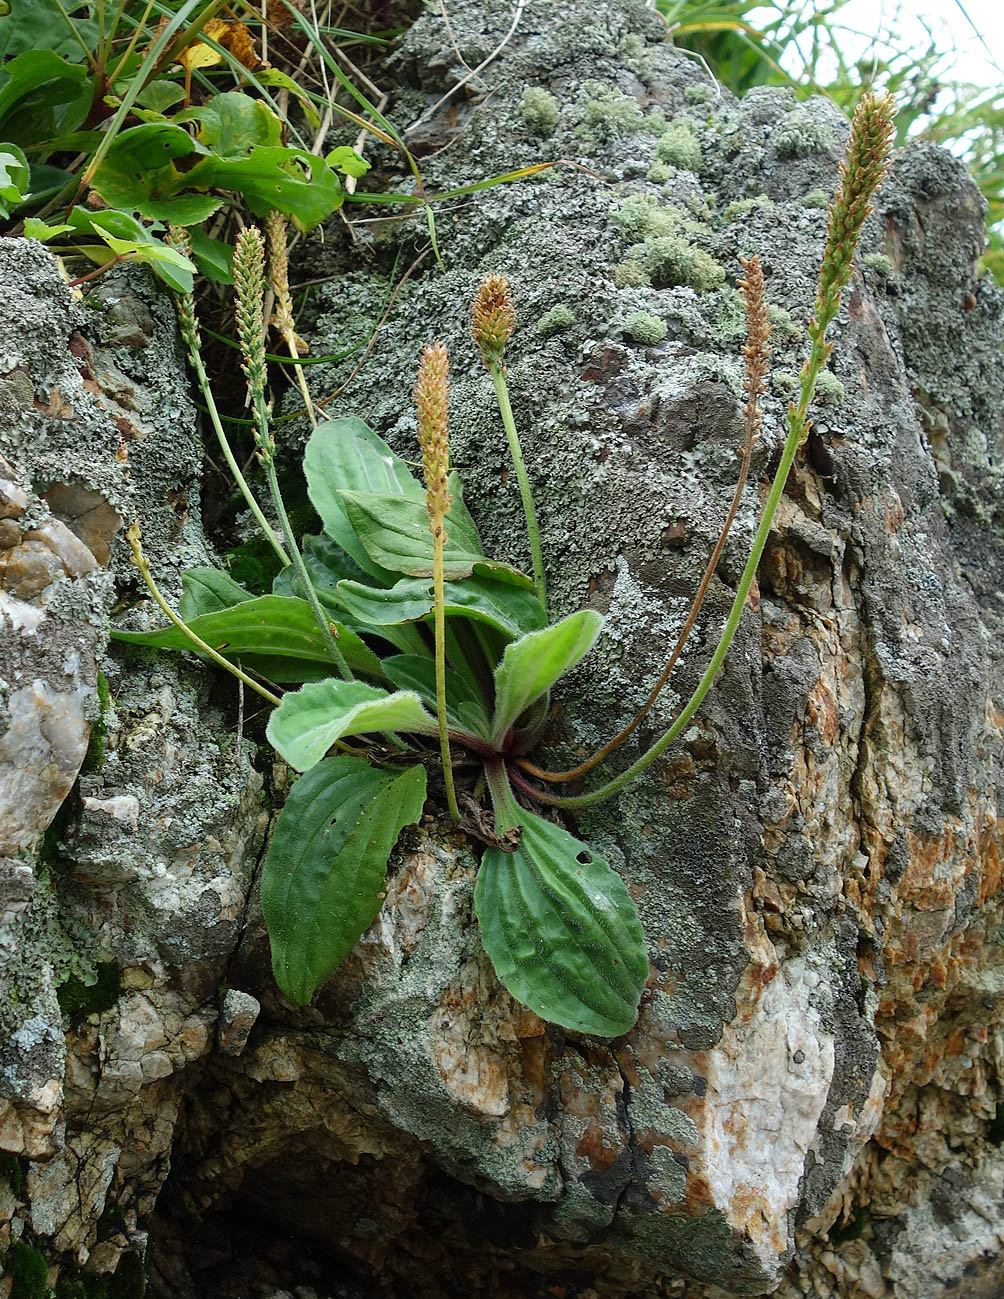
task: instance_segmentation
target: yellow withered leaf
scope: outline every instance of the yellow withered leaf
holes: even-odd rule
[[[198,68],[213,66],[221,62],[223,58],[222,54],[201,40],[197,40],[180,52],[176,59],[189,73]],[[222,43],[227,33],[228,24],[220,18],[211,18],[203,27],[203,34],[213,40]]]

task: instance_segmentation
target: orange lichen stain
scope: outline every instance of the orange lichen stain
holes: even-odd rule
[[[997,821],[995,816],[992,820],[984,818],[981,822],[977,837],[977,850],[980,861],[980,884],[978,898],[981,905],[1001,892],[1004,881],[1004,860],[1002,856],[1000,839],[997,830]]]
[[[610,1140],[610,1130],[608,1126],[599,1122],[589,1123],[589,1125],[575,1148],[575,1154],[588,1160],[593,1172],[603,1171],[610,1167],[622,1153],[623,1147],[619,1142]]]
[[[898,889],[899,902],[921,911],[947,910],[953,906],[958,877],[949,865],[956,859],[957,849],[955,828],[947,825],[940,835],[926,834],[907,829],[905,833],[909,852],[909,862]]]
[[[836,699],[827,685],[821,680],[816,683],[808,698],[806,706],[806,722],[815,728],[824,744],[833,745],[839,732],[839,712]]]
[[[778,1214],[771,1212],[770,1205],[757,1189],[740,1186],[735,1192],[729,1205],[728,1218],[731,1225],[748,1233],[749,1237],[760,1244],[761,1248],[765,1245],[773,1252],[779,1255],[784,1253],[787,1243],[784,1235],[778,1228]]]

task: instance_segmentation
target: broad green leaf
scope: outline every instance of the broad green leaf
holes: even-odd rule
[[[487,578],[472,577],[447,583],[445,594],[445,610],[447,617],[465,616],[490,625],[511,639],[546,625],[546,615],[536,595],[531,591]],[[377,588],[351,580],[338,583],[337,596],[341,605],[354,620],[378,626],[430,618],[434,607],[434,586],[428,578],[403,578],[391,588]]]
[[[84,119],[90,104],[92,92],[87,70],[79,65],[68,62],[48,49],[32,49],[18,55],[2,68],[6,76],[0,89],[0,135],[27,149],[62,132],[75,130]]]
[[[17,0],[10,22],[0,23],[0,60],[9,66],[15,57],[25,52],[51,51],[73,62],[80,62],[86,57],[81,42],[91,53],[95,49],[98,35],[97,23],[88,18],[74,16],[71,30],[55,0]],[[8,6],[2,13],[10,13],[12,6]]]
[[[137,262],[151,266],[168,285],[180,293],[190,293],[193,288],[195,268],[188,258],[177,250],[152,239],[134,240],[120,239],[104,232],[97,226],[96,231],[116,254]]]
[[[420,764],[399,772],[376,769],[360,758],[339,755],[319,763],[295,782],[277,822],[263,865],[261,884],[262,910],[270,937],[274,975],[283,994],[295,1004],[306,1005],[318,986],[344,960],[381,909],[388,857],[402,829],[420,820],[426,795],[426,773]]]
[[[361,179],[370,169],[370,163],[363,159],[352,147],[343,145],[337,147],[326,155],[325,160],[328,165],[348,176]]]
[[[305,449],[303,464],[310,499],[321,519],[326,533],[368,573],[390,584],[395,579],[371,560],[355,536],[339,493],[344,489],[397,495],[424,503],[424,491],[407,466],[363,420],[356,418],[340,418],[323,422],[313,431]]]
[[[578,662],[591,648],[602,626],[602,617],[593,610],[583,610],[566,617],[555,625],[528,634],[507,646],[501,662],[495,671],[496,691],[495,713],[492,723],[492,741],[501,744],[509,730],[525,710]]]
[[[168,108],[184,100],[184,86],[177,81],[159,78],[149,81],[138,94],[135,102],[142,107],[157,113],[162,113]]]
[[[199,139],[212,153],[222,158],[246,158],[255,145],[282,146],[282,122],[263,102],[236,91],[230,91],[213,96],[205,105],[175,116],[174,120],[180,122],[195,120],[200,122]]]
[[[220,611],[256,598],[221,569],[198,567],[184,572],[182,576],[183,593],[178,606],[179,615],[187,624],[200,615]]]
[[[248,655],[269,655],[277,659],[303,660],[334,666],[309,604],[304,600],[268,595],[248,600],[232,607],[194,618],[188,625],[203,641],[231,660]],[[180,629],[171,626],[157,631],[145,633],[112,631],[113,637],[124,642],[160,648],[198,652]],[[372,675],[380,675],[379,660],[352,631],[335,625],[339,635],[339,645],[351,669]]]
[[[485,852],[477,875],[475,902],[483,943],[501,982],[515,998],[545,1020],[574,1031],[605,1036],[617,1036],[631,1029],[649,969],[643,934],[634,904],[621,877],[599,856],[565,830],[530,813],[521,810],[522,833],[518,849],[511,854],[492,847]]]
[[[431,577],[433,573],[433,542],[423,491],[421,500],[379,493],[342,490],[340,494],[351,526],[370,559],[384,569],[413,576]],[[477,563],[490,563],[480,552],[480,541],[475,530],[470,529],[463,519],[449,517],[446,522],[446,542],[444,550],[444,574],[448,580],[469,576]]]
[[[361,682],[331,679],[306,685],[296,692],[286,694],[269,719],[266,733],[269,741],[290,766],[303,771],[315,765],[337,741],[345,736],[391,730],[409,731],[429,735],[438,735],[437,722],[426,711],[419,696],[412,691],[389,693]]]
[[[25,198],[28,190],[30,173],[29,166],[24,154],[15,144],[0,142],[0,217],[8,217],[11,207],[21,203]]]
[[[481,738],[487,738],[489,722],[484,703],[471,684],[455,672],[446,668],[447,720],[451,729],[469,733]],[[435,663],[432,658],[412,655],[397,655],[383,659],[382,664],[386,677],[400,689],[415,691],[435,713],[437,706]]]
[[[232,189],[240,192],[252,213],[264,219],[273,208],[284,212],[299,231],[309,231],[340,207],[344,196],[338,177],[321,159],[305,151],[286,147],[256,146],[247,159],[205,158],[183,177],[189,187],[197,189]]]
[[[320,125],[321,119],[307,92],[289,75],[274,68],[258,69],[255,75],[257,82],[264,86],[286,89],[293,93],[298,99],[300,108],[309,124],[316,130]]]
[[[24,219],[23,230],[25,237],[37,239],[42,243],[74,228],[65,222],[51,225],[37,218],[29,217]]]
[[[192,246],[192,256],[200,272],[218,283],[233,284],[233,246],[224,241],[208,236],[198,223],[188,228]]]

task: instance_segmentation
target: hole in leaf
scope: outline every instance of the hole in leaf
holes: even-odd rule
[[[576,860],[581,864],[590,864],[592,861],[592,854],[584,849],[577,854]]]

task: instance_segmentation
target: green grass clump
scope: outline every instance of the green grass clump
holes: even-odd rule
[[[536,332],[545,337],[553,335],[568,329],[575,323],[575,315],[565,304],[557,304],[538,319]]]
[[[656,345],[664,340],[668,332],[668,327],[664,321],[644,311],[640,311],[628,318],[624,325],[624,332],[635,341],[643,345],[652,346]]]
[[[655,152],[657,160],[681,169],[698,173],[702,164],[702,150],[697,134],[697,126],[689,119],[683,118],[670,123],[657,142]]]
[[[17,1241],[12,1244],[7,1252],[3,1262],[4,1270],[11,1282],[10,1299],[46,1299],[48,1292],[48,1266],[45,1259],[41,1253],[23,1241]]]
[[[632,249],[632,256],[637,252],[637,258],[654,287],[691,286],[698,292],[705,292],[723,283],[726,278],[726,270],[706,252],[696,247],[680,234],[671,234],[647,240],[638,250]]]
[[[525,91],[519,106],[520,115],[527,126],[533,133],[545,138],[552,135],[558,122],[559,112],[559,104],[557,98],[549,92],[540,87],[528,87]]]

